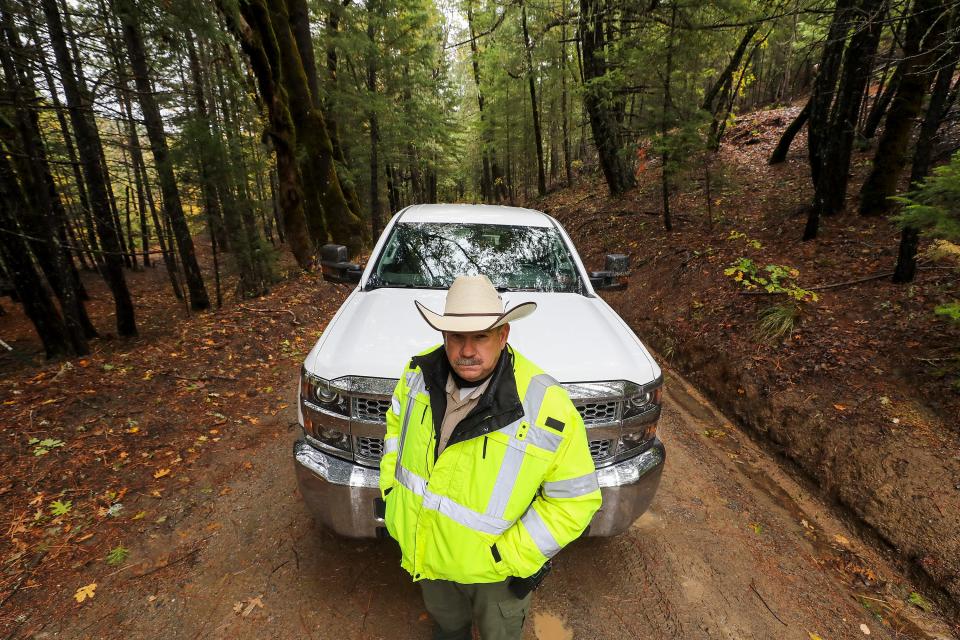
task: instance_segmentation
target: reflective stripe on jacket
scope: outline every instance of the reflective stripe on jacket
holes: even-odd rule
[[[435,347],[412,359],[398,382],[387,415],[387,429],[384,453],[380,466],[380,490],[386,502],[386,525],[390,535],[400,543],[403,567],[416,579],[443,579],[464,583],[498,582],[509,576],[528,576],[585,530],[602,501],[582,419],[563,387],[508,345],[504,350],[489,387],[477,406],[459,423],[442,454],[436,456],[437,438],[445,402],[444,385],[449,367],[443,346]]]

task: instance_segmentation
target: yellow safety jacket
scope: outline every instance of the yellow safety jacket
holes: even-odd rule
[[[443,346],[435,347],[411,359],[397,385],[388,411],[384,453],[380,465],[380,490],[386,503],[385,521],[388,532],[401,546],[403,567],[416,579],[443,579],[463,583],[499,582],[510,576],[528,577],[567,544],[581,535],[602,503],[583,421],[563,387],[507,344],[494,371],[490,385],[469,414],[455,428],[444,451],[437,457],[438,438],[446,404],[445,386],[450,366]]]

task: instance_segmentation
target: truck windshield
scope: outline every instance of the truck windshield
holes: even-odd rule
[[[368,287],[448,288],[457,275],[486,275],[498,289],[582,293],[581,281],[570,252],[555,228],[480,224],[434,223],[399,223],[394,228],[372,271]]]

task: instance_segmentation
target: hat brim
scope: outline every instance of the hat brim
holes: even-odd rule
[[[519,304],[501,314],[478,314],[444,315],[438,314],[427,308],[418,301],[414,301],[417,308],[423,318],[434,330],[445,332],[465,333],[487,331],[530,315],[537,308],[537,303],[530,301]]]

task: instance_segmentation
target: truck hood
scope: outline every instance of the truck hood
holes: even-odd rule
[[[589,298],[573,293],[507,292],[502,294],[507,308],[530,300],[539,305],[533,314],[512,324],[509,342],[513,347],[559,381],[567,383],[612,380],[626,380],[641,384],[653,381],[661,374],[660,369],[641,342],[617,314],[601,298]],[[355,290],[346,300],[305,360],[305,366],[310,373],[329,379],[350,375],[397,379],[411,356],[442,342],[442,335],[428,326],[414,306],[414,299],[442,314],[446,290],[383,288],[371,291]]]

